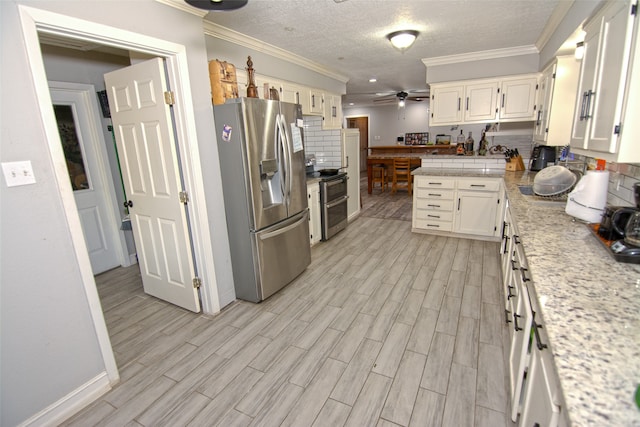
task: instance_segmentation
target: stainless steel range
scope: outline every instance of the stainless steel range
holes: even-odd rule
[[[321,219],[322,229],[322,240],[326,241],[340,231],[346,228],[348,215],[347,206],[348,195],[347,194],[347,173],[342,172],[332,176],[323,177],[320,183]]]

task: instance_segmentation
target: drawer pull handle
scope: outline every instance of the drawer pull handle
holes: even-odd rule
[[[510,311],[506,309],[505,310],[505,323],[511,323],[510,316],[509,318]]]
[[[441,185],[444,183],[440,182],[430,182],[427,184],[432,185]]]
[[[523,283],[524,282],[530,281],[530,278],[528,278],[525,276],[525,272],[529,270],[528,269],[524,267],[520,267],[521,275]]]
[[[513,235],[514,243],[517,244],[521,244],[521,240],[520,242],[519,237],[518,235]]]
[[[511,290],[515,288],[512,286],[508,286],[508,293],[507,298],[509,299],[516,296],[516,295],[511,293]]]
[[[536,323],[535,318],[535,311],[531,314],[533,314],[533,318],[532,325],[533,326],[536,343],[536,345],[539,350],[544,350],[542,349],[548,348],[547,344],[542,343],[540,337],[540,335],[538,329],[544,327],[540,324]]]
[[[514,313],[513,317],[514,321],[514,329],[516,332],[519,331],[524,330],[518,326],[517,318],[523,317],[519,315]]]
[[[433,215],[429,214],[427,216],[431,218],[435,218],[439,219],[441,217],[437,215]]]
[[[483,188],[487,186],[483,184],[472,184],[469,186],[474,187],[479,187]]]
[[[429,204],[426,206],[440,208],[441,206],[442,205]]]
[[[427,224],[427,227],[432,227],[439,228],[440,226],[436,224]]]
[[[434,196],[441,197],[442,195],[443,194],[432,193],[428,193],[429,196]]]
[[[518,267],[516,267],[516,261],[512,259],[510,260],[511,264],[512,270],[518,270]]]

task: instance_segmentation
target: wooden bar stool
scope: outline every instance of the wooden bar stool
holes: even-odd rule
[[[412,193],[412,178],[410,166],[410,158],[394,158],[393,163],[392,189],[392,193],[396,193],[398,186],[398,182],[406,182],[407,186],[408,193],[411,197]]]
[[[388,183],[388,176],[386,166],[383,164],[377,164],[372,166],[372,187],[375,188],[375,184],[379,182],[381,190],[383,193],[387,187]]]

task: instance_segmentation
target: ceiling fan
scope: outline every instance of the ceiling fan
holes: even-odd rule
[[[402,90],[396,93],[388,94],[389,95],[384,94],[380,98],[376,98],[372,101],[376,104],[393,104],[397,103],[402,106],[404,102],[410,101],[415,102],[421,102],[429,99],[428,89],[424,89],[422,90],[414,90],[406,91]]]

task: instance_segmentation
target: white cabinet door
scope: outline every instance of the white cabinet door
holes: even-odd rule
[[[323,110],[323,92],[313,89],[309,89],[309,114],[316,115],[322,115],[324,111]]]
[[[464,85],[446,86],[440,86],[432,85],[431,107],[430,124],[432,126],[440,124],[458,123],[462,121],[462,99],[464,95]]]
[[[548,129],[547,127],[551,111],[551,107],[553,87],[555,73],[557,64],[554,62],[543,71],[538,84],[538,89],[536,99],[536,121],[534,127],[534,141],[544,144],[547,139]]]
[[[323,108],[324,112],[322,125],[324,129],[338,129],[342,128],[342,115],[341,96],[339,95],[325,93],[324,96]]]
[[[489,81],[491,82],[478,83],[465,86],[465,94],[464,117],[464,122],[488,121],[496,120],[496,98],[498,90],[498,81]]]
[[[458,190],[457,197],[456,218],[454,231],[460,233],[487,236],[494,236],[496,229],[496,218],[498,199],[498,194],[493,192],[471,191],[466,191]]]
[[[530,366],[527,373],[526,388],[525,387],[520,423],[521,426],[534,426],[557,427],[560,413],[560,407],[554,403],[553,397],[556,392],[553,376],[552,360],[547,359],[549,349],[539,350],[534,343]]]
[[[585,52],[581,68],[574,118],[571,145],[594,153],[587,153],[595,156],[599,153],[617,154],[622,113],[632,41],[632,17],[629,11],[630,1],[612,2],[585,27]],[[637,96],[628,92],[627,96]]]
[[[319,189],[319,183],[315,182],[307,186],[309,213],[309,232],[310,244],[313,245],[321,240],[321,213]]]
[[[280,100],[286,102],[297,104],[300,104],[300,97],[299,95],[300,91],[300,87],[296,85],[289,83],[283,83],[281,87]]]
[[[535,120],[535,101],[536,97],[537,77],[532,77],[513,79],[506,79],[502,81],[501,89],[499,121],[531,120]]]
[[[573,100],[576,94],[580,63],[574,55],[557,57],[555,62],[544,70],[539,81],[536,121],[534,132],[534,140],[545,145],[556,146],[566,146],[571,137],[571,129],[575,107]]]

